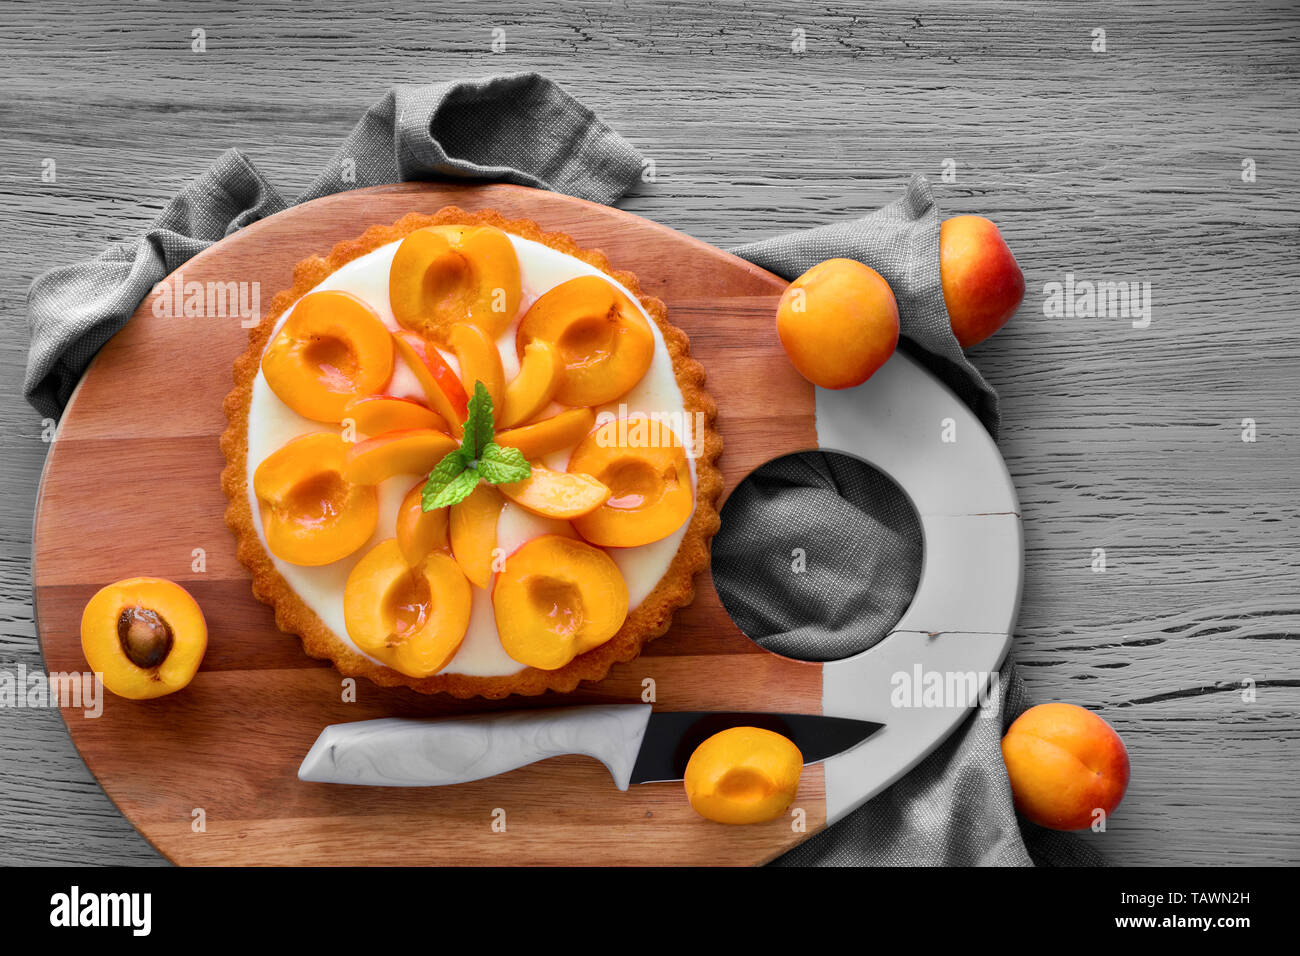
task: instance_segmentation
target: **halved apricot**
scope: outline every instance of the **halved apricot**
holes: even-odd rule
[[[373,535],[378,519],[377,491],[369,482],[352,482],[342,475],[349,448],[336,433],[311,433],[291,440],[260,463],[253,475],[254,492],[259,501],[262,523],[269,549],[274,555],[295,565],[318,566],[332,563],[359,549]]]
[[[574,520],[575,529],[587,540],[605,547],[635,547],[665,538],[680,528],[693,512],[694,499],[688,462],[683,448],[675,433],[665,424],[650,417],[638,416],[609,421],[587,436],[573,452],[568,467],[570,471],[593,476],[610,488],[610,497],[599,508]]]
[[[564,370],[563,358],[557,346],[542,340],[534,340],[524,348],[519,371],[506,388],[504,405],[498,419],[498,426],[506,428],[531,420],[551,402],[563,382]]]
[[[411,369],[425,394],[427,403],[447,421],[453,435],[459,436],[462,431],[462,424],[467,416],[468,394],[454,372],[434,347],[419,336],[409,332],[396,332],[391,335],[397,353]]]
[[[322,422],[337,423],[344,417],[346,405],[357,397],[378,391],[390,380],[393,366],[393,348],[390,334],[374,311],[359,298],[343,291],[325,290],[310,293],[297,302],[292,312],[263,354],[261,366],[268,385],[280,400],[303,417]]]
[[[571,520],[598,509],[609,497],[610,489],[591,476],[579,473],[559,472],[534,463],[529,477],[520,481],[496,486],[509,498],[527,510],[544,517],[566,520]]]
[[[389,295],[395,318],[402,326],[440,342],[451,324],[468,321],[483,328],[493,340],[500,336],[516,317],[521,297],[520,269],[517,256],[508,235],[492,226],[447,226],[418,229],[404,239],[394,255],[389,276]]]
[[[625,394],[645,376],[654,355],[654,337],[647,321],[638,308],[623,293],[602,277],[588,275],[571,279],[550,290],[534,302],[520,322],[515,343],[521,359],[530,343],[536,340],[548,341],[558,348],[565,366],[563,380],[554,399],[571,406],[593,406],[610,402]]]
[[[344,616],[347,633],[358,648],[405,675],[418,678],[433,675],[447,666],[459,648],[468,627],[472,601],[470,586],[452,558],[446,552],[434,551],[415,567],[408,565],[395,539],[385,539],[369,551],[350,572],[344,590]]]
[[[374,485],[398,474],[427,475],[448,453],[458,447],[458,443],[445,433],[434,429],[409,429],[385,433],[347,447],[343,476],[347,481],[365,485]]]
[[[138,577],[118,581],[99,590],[84,607],[80,628],[82,649],[92,672],[101,674],[105,686],[116,695],[130,699],[150,699],[182,690],[193,679],[207,648],[207,627],[201,610],[187,590],[163,578]]]
[[[395,531],[399,548],[410,566],[418,565],[432,551],[448,549],[449,545],[448,527],[449,509],[444,507],[427,511],[423,510],[423,491],[427,479],[421,478],[405,495],[397,511]]]
[[[457,357],[460,367],[460,380],[467,394],[473,394],[476,382],[482,381],[491,397],[494,409],[499,411],[503,406],[506,389],[501,357],[494,340],[479,326],[460,322],[447,330],[447,343]]]
[[[692,808],[707,819],[728,824],[761,823],[783,815],[796,798],[803,765],[802,753],[791,740],[775,732],[755,727],[732,727],[709,737],[698,746],[689,759],[684,778],[684,785]]]
[[[378,435],[386,432],[422,428],[447,432],[449,427],[445,419],[439,414],[418,401],[384,395],[368,395],[351,401],[345,409],[343,420],[351,419],[355,424],[357,431],[366,435]]]
[[[495,437],[497,444],[516,448],[530,461],[563,449],[572,447],[585,438],[595,425],[596,416],[592,410],[587,408],[574,408],[529,425],[498,432]]]
[[[515,661],[547,671],[560,668],[578,655],[609,641],[623,624],[628,610],[628,590],[616,563],[602,551],[576,539],[555,535],[545,535],[529,540],[506,559],[504,570],[499,574],[493,592],[494,613],[501,645]]]
[[[493,558],[497,542],[497,525],[505,502],[500,492],[493,486],[481,482],[468,497],[450,508],[450,542],[453,555],[465,576],[473,585],[486,589],[491,581]]]

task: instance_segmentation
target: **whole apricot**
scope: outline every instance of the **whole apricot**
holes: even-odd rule
[[[862,384],[891,357],[896,347],[899,333],[899,318],[896,300],[887,282],[874,270],[855,260],[836,258],[819,263],[792,282],[781,297],[777,312],[777,332],[783,347],[798,372],[817,386],[832,389],[850,388]]]
[[[709,737],[692,753],[685,772],[684,785],[692,808],[707,819],[726,824],[744,824],[765,822],[783,815],[797,794],[803,763],[802,754],[794,743],[780,734],[756,727],[733,727]]]
[[[1018,309],[1025,291],[1024,275],[996,225],[986,218],[968,215],[954,217],[944,221],[940,229],[940,276],[946,307],[955,336],[962,348],[968,348],[986,339],[1003,326]]]
[[[99,590],[85,606],[80,626],[82,650],[92,671],[101,674],[105,687],[118,696],[130,699],[149,699],[172,693],[188,685],[196,673],[207,647],[207,627],[199,606],[185,589],[170,581],[158,578],[139,577],[117,581]]]
[[[1032,707],[1013,722],[1002,741],[1001,747],[1017,811],[1034,823],[1054,830],[1076,830],[1090,827],[1100,812],[1107,817],[1117,808],[1125,792],[1130,774],[1129,757],[1121,739],[1105,720],[1080,706],[1064,703],[1049,703]]]

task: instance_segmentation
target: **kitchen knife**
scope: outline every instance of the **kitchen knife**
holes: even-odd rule
[[[730,727],[753,726],[774,731],[793,740],[808,765],[858,746],[884,725],[870,721],[805,714],[707,712],[653,712],[649,704],[569,706],[440,719],[386,718],[330,725],[324,729],[304,759],[298,774],[300,781],[375,786],[441,786],[483,779],[554,756],[574,753],[594,757],[606,765],[621,791],[631,784],[682,779],[691,753],[708,737]]]

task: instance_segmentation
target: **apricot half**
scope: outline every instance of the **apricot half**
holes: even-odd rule
[[[504,570],[498,575],[493,594],[495,618],[502,647],[515,661],[544,670],[558,669],[578,655],[607,642],[622,626],[628,610],[627,586],[616,564],[606,553],[576,539],[555,535],[544,535],[527,542],[506,559]]]
[[[562,384],[565,368],[563,359],[558,348],[549,342],[538,340],[529,343],[523,350],[518,374],[511,380],[506,389],[504,405],[497,424],[501,427],[508,428],[530,420],[543,411],[552,400]]]
[[[460,436],[462,425],[467,416],[468,394],[454,372],[434,347],[419,336],[409,332],[398,332],[391,335],[397,353],[411,369],[420,385],[429,406],[438,412],[449,424],[453,435]]]
[[[493,486],[480,482],[468,497],[450,508],[450,540],[453,556],[468,580],[477,587],[486,589],[491,581],[493,558],[497,543],[497,525],[505,502],[500,492]]]
[[[434,429],[409,429],[385,433],[348,446],[343,471],[344,479],[358,484],[374,485],[398,474],[427,475],[448,453],[458,447],[458,443],[447,434]]]
[[[610,489],[590,475],[570,472],[558,472],[534,463],[529,477],[520,481],[497,486],[508,498],[527,510],[544,517],[571,521],[598,508],[609,498]]]
[[[803,765],[802,754],[794,743],[782,735],[757,727],[733,727],[709,737],[696,748],[688,762],[684,779],[685,789],[692,808],[708,819],[725,824],[747,824],[764,822],[783,815],[796,798]]]
[[[395,533],[399,548],[408,563],[413,566],[417,565],[431,552],[449,548],[448,522],[449,518],[449,509],[445,507],[427,511],[423,510],[423,491],[427,479],[421,478],[407,492],[399,506],[396,518]]]
[[[180,586],[163,578],[137,577],[116,582],[99,590],[84,607],[81,623],[81,645],[91,671],[101,674],[105,686],[116,695],[131,699],[149,699],[172,693],[188,685],[197,671],[207,646],[207,629],[203,614],[191,595]]]
[[[325,290],[303,296],[263,354],[261,366],[266,382],[278,398],[297,413],[315,421],[337,423],[344,417],[347,405],[356,398],[380,390],[390,379],[393,367],[392,337],[376,313],[360,299],[343,291]]]
[[[377,490],[370,484],[346,480],[343,471],[350,449],[336,433],[311,433],[291,440],[262,461],[253,474],[253,488],[260,505],[262,524],[269,548],[274,555],[295,565],[316,566],[332,563],[359,549],[373,535],[378,519]]]
[[[468,627],[472,601],[470,587],[454,560],[445,552],[435,551],[413,568],[406,562],[395,539],[385,539],[369,551],[350,572],[344,591],[344,619],[349,636],[358,648],[396,670],[411,677],[427,677],[443,669],[457,653]]]
[[[635,547],[665,538],[680,528],[693,512],[694,499],[689,466],[682,443],[668,426],[647,416],[609,421],[587,436],[575,449],[568,465],[569,471],[591,475],[610,489],[609,497],[600,507],[574,519],[575,529],[588,541],[606,547]]]
[[[497,444],[516,448],[530,461],[575,445],[588,435],[595,425],[596,416],[592,410],[587,408],[574,408],[531,424],[498,432],[495,437]]]
[[[618,399],[636,385],[649,369],[654,353],[654,337],[648,323],[636,305],[604,278],[588,275],[562,282],[536,300],[520,322],[515,340],[521,360],[529,344],[540,339],[557,346],[566,370],[554,399],[569,406],[595,406]]]
[[[369,395],[354,400],[346,407],[343,421],[350,419],[354,422],[357,431],[366,435],[377,435],[391,431],[414,429],[434,429],[445,432],[449,431],[449,425],[443,417],[423,404],[412,399],[375,395]]]
[[[830,389],[844,389],[862,384],[894,354],[899,334],[899,317],[895,297],[887,282],[876,271],[855,260],[839,258],[823,261],[794,280],[782,295],[777,312],[777,330],[780,341],[796,370],[815,385]]]
[[[1099,715],[1070,703],[1047,703],[1029,708],[1013,722],[1002,741],[1001,748],[1016,808],[1024,817],[1041,826],[1058,830],[1076,830],[1090,827],[1094,821],[1108,817],[1118,806],[1129,782],[1130,764],[1126,749],[1117,733]]]
[[[404,239],[394,255],[389,276],[389,294],[394,316],[401,325],[436,341],[442,341],[450,325],[467,321],[479,326],[494,340],[510,326],[518,311],[521,295],[519,262],[511,242],[504,232],[493,227],[444,226],[416,230]]]

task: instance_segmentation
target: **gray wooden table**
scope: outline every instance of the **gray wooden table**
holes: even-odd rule
[[[254,20],[232,6],[4,1],[0,27],[0,205],[3,209],[0,483],[0,669],[39,665],[30,604],[31,515],[44,451],[41,420],[19,397],[26,350],[24,294],[34,275],[140,231],[172,193],[229,146],[240,146],[289,195],[304,185],[365,108],[390,85],[536,68],[562,81],[655,161],[655,174],[624,207],[723,247],[812,223],[860,215],[894,198],[913,171],[932,176],[944,213],[977,212],[998,221],[1027,274],[1027,301],[1011,324],[972,355],[1004,397],[1003,450],[1021,495],[1026,535],[1026,588],[1014,649],[1035,696],[1096,706],[1126,739],[1135,768],[1127,800],[1096,843],[1120,864],[1299,862],[1300,650],[1300,347],[1295,296],[1300,287],[1297,16],[1289,3],[1127,3],[512,3],[351,0],[332,13],[318,3],[258,2]],[[79,759],[56,711],[0,710],[0,863],[150,863],[162,860],[115,810]],[[1043,315],[1044,284],[1074,279],[1150,282],[1153,320],[1142,330],[1122,316],[1054,318]],[[56,161],[56,182],[42,181],[43,160]],[[194,30],[205,31],[206,52],[192,51]],[[1255,421],[1256,441],[1243,441],[1243,419]],[[1096,548],[1105,548],[1106,571],[1093,571]]]

